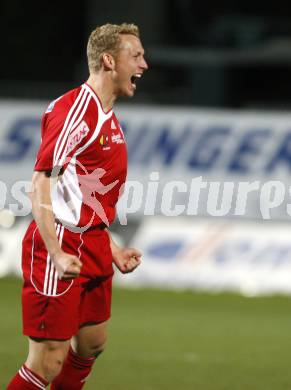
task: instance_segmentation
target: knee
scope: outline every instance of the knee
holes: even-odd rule
[[[107,337],[107,326],[106,322],[99,324],[86,324],[82,327],[80,329],[77,335],[73,338],[72,343],[73,350],[81,357],[86,358],[98,357],[104,350],[106,345]]]
[[[73,350],[80,356],[84,358],[89,358],[96,357],[96,358],[105,350],[106,344],[106,335],[101,335],[103,336],[97,335],[99,336],[95,338],[90,338],[92,339],[84,341],[81,343],[74,343],[73,346]]]
[[[53,345],[48,345],[43,361],[43,369],[45,378],[50,382],[56,378],[59,374],[61,371],[66,355],[66,353],[61,349],[60,349]]]
[[[54,356],[49,355],[46,359],[43,364],[44,377],[50,382],[51,381],[57,377],[61,371],[63,363],[63,360],[62,360],[57,356],[52,355]]]
[[[106,343],[104,343],[104,344],[96,346],[94,347],[93,345],[92,352],[92,356],[97,357],[102,353],[104,352],[106,345]]]
[[[105,335],[102,336],[104,337],[99,338],[92,343],[89,348],[90,350],[90,355],[93,357],[97,357],[104,351],[106,347],[106,343],[107,339]]]

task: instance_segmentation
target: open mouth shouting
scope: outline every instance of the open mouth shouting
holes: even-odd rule
[[[138,73],[134,73],[136,74],[132,75],[131,80],[131,84],[134,89],[136,89],[136,83],[137,79],[140,79],[142,75],[143,74]]]

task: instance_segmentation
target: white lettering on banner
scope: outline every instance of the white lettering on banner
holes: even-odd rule
[[[187,210],[187,215],[198,215],[199,205],[200,195],[201,189],[203,189],[207,188],[208,183],[207,182],[203,182],[202,177],[201,175],[200,177],[194,178],[191,181],[189,197],[188,209]]]
[[[1,181],[0,182],[0,195],[1,193],[0,200],[0,210],[4,208],[6,203],[7,192],[7,188],[5,183]]]
[[[207,210],[211,216],[226,216],[230,211],[232,204],[234,189],[234,183],[228,182],[221,183],[217,182],[211,182],[210,186],[207,204]],[[223,191],[221,199],[221,209],[218,205],[219,201],[219,195],[221,184],[223,184]]]
[[[27,229],[28,224],[27,219],[21,219],[10,229],[1,229],[0,240],[0,278],[9,275],[9,274],[22,276],[21,263],[21,256],[22,244],[21,239],[24,235]]]
[[[150,216],[155,214],[155,209],[157,202],[157,198],[159,182],[159,172],[153,172],[150,174],[149,181],[150,179],[148,186],[146,194],[144,209],[144,215]]]
[[[262,215],[264,219],[270,219],[271,217],[270,210],[275,208],[279,206],[283,203],[285,196],[285,188],[284,184],[278,181],[273,181],[266,183],[262,186],[261,190],[260,201],[260,207]]]
[[[187,192],[187,187],[185,183],[180,181],[175,181],[177,182],[170,182],[166,184],[163,193],[161,207],[162,214],[165,215],[172,217],[181,215],[184,211],[185,209],[185,205],[177,205],[173,206],[173,200],[174,196],[173,195],[174,191],[181,192]]]
[[[127,215],[150,215],[161,214],[168,217],[178,216],[184,214],[189,216],[198,215],[200,205],[206,206],[205,211],[206,215],[219,217],[232,215],[244,217],[247,213],[247,207],[250,202],[248,195],[255,192],[261,219],[274,219],[274,212],[285,203],[284,214],[286,218],[291,217],[291,203],[286,203],[291,201],[291,186],[286,187],[284,183],[277,181],[245,183],[223,182],[204,182],[202,177],[192,179],[190,186],[185,181],[169,181],[162,185],[159,181],[159,172],[151,172],[147,186],[139,181],[128,180],[120,189],[117,213],[121,224],[127,224]],[[9,203],[8,208],[16,216],[25,216],[31,213],[31,202],[28,195],[31,190],[31,181],[16,181],[11,188],[11,195],[18,203]],[[104,169],[96,169],[93,173],[81,175],[83,184],[87,182],[94,182],[98,193],[103,195],[115,186],[116,182],[100,187],[96,181],[92,180],[93,175],[102,176],[106,173]],[[83,201],[95,212],[102,210],[101,203],[95,202],[93,198],[87,199],[88,194],[86,185],[83,191]],[[7,186],[0,182],[3,188],[0,197],[2,208],[6,207]],[[65,202],[67,209],[74,211],[74,206],[72,201]],[[51,183],[53,192],[58,181],[53,176]],[[182,194],[186,196],[183,203],[176,196]],[[98,214],[104,222],[109,223],[103,214]],[[157,198],[159,189],[162,194],[161,198]],[[200,198],[202,188],[205,192]]]
[[[125,190],[124,191],[123,195],[119,201],[119,209],[118,215],[121,225],[127,225],[127,218],[128,214],[132,214],[138,212],[142,205],[143,199],[143,186],[139,181],[134,182],[132,181],[127,183],[127,185],[121,190]]]
[[[26,216],[29,214],[32,207],[30,198],[28,197],[28,193],[32,192],[31,191],[31,182],[21,181],[14,183],[14,184],[11,189],[11,193],[14,198],[18,203],[14,204],[10,204],[9,208],[11,212],[13,212],[14,215],[19,216]]]
[[[235,211],[235,215],[240,216],[244,216],[247,205],[247,201],[249,193],[254,191],[258,191],[260,187],[260,181],[256,181],[251,183],[249,182],[241,182],[239,183],[237,199]]]

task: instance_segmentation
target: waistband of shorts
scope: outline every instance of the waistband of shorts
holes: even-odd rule
[[[90,231],[99,230],[101,231],[107,228],[108,226],[103,222],[101,222],[101,223],[97,225],[93,225],[86,228],[86,231]],[[55,217],[55,221],[56,223],[61,225],[65,227],[66,229],[66,224],[60,220],[56,218]],[[68,225],[68,229],[70,226],[71,225]]]

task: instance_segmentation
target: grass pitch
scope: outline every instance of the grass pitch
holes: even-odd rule
[[[174,292],[154,290],[126,290],[114,289],[112,320],[109,331],[109,340],[106,352],[99,359],[85,389],[90,390],[229,390],[291,390],[291,305],[290,298],[284,297],[256,298],[251,299],[229,294],[220,294],[216,295],[188,292]],[[1,316],[0,331],[0,388],[4,389],[6,384],[25,359],[27,350],[27,341],[21,334],[20,281],[16,279],[0,279]]]

